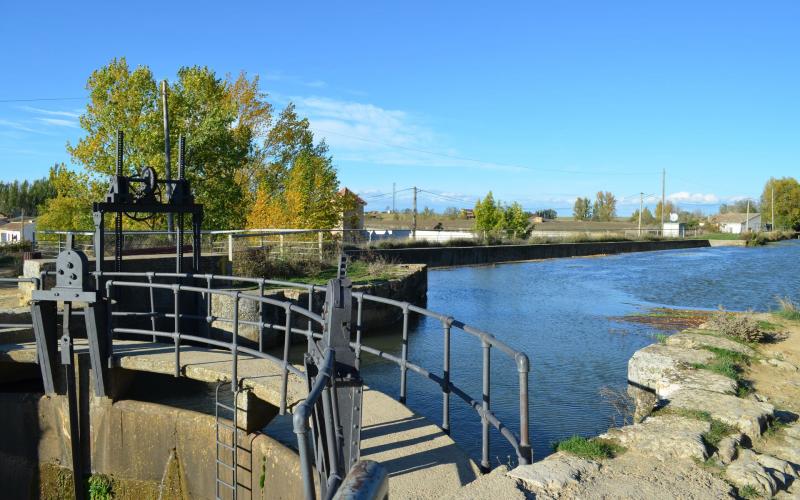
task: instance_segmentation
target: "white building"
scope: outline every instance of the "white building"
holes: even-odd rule
[[[25,241],[34,241],[35,235],[36,223],[32,218],[24,221],[13,221],[0,226],[0,244],[7,244]]]
[[[726,213],[718,215],[714,219],[719,225],[720,231],[724,233],[741,234],[750,231],[759,231],[761,227],[761,214],[756,212],[748,215],[745,213]]]

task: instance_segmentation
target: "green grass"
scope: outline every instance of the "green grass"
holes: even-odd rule
[[[733,433],[736,429],[731,426],[711,417],[709,413],[704,411],[678,408],[674,408],[667,406],[658,409],[653,412],[653,416],[664,415],[671,415],[703,421],[710,423],[710,430],[702,434],[703,441],[706,446],[715,449],[723,438]]]
[[[779,329],[781,325],[764,320],[758,320],[758,325],[761,330],[768,331],[775,331]]]
[[[597,438],[589,439],[576,435],[554,444],[553,449],[557,451],[565,452],[586,459],[595,459],[612,458],[624,452],[625,448],[610,441]]]
[[[738,489],[738,494],[741,498],[750,499],[756,498],[760,498],[760,494],[756,488],[750,485],[746,485]]]
[[[90,500],[109,500],[113,498],[113,482],[111,478],[102,474],[93,474],[88,480],[88,491]]]
[[[784,319],[792,321],[800,321],[800,308],[788,297],[778,297],[777,300],[780,308],[772,314],[774,314]]]
[[[705,349],[715,354],[715,358],[707,363],[695,363],[691,366],[696,369],[705,369],[732,379],[737,382],[737,397],[745,397],[751,393],[752,389],[750,385],[742,376],[745,366],[750,364],[750,357],[738,352],[725,349],[707,346]]]
[[[666,342],[669,337],[669,335],[664,334],[660,333],[656,333],[654,337],[660,344],[666,344]]]
[[[374,265],[361,261],[354,261],[347,267],[347,275],[353,283],[366,283],[376,281],[385,281],[397,277],[396,267],[390,264],[380,265]],[[338,269],[334,266],[329,266],[311,275],[290,277],[286,278],[289,281],[308,284],[325,284],[331,279],[336,278]]]

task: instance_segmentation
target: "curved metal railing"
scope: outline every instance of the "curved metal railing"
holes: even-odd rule
[[[355,338],[351,343],[359,365],[363,352],[390,361],[400,367],[400,402],[407,403],[407,372],[412,371],[440,386],[442,397],[442,411],[441,428],[449,434],[451,427],[450,416],[451,394],[458,397],[479,415],[482,428],[481,469],[490,470],[490,428],[494,427],[513,448],[520,463],[531,463],[531,450],[529,438],[529,401],[528,392],[529,360],[526,354],[516,350],[486,331],[470,326],[449,316],[405,302],[360,292],[352,292],[357,304]],[[179,362],[181,340],[203,343],[230,351],[234,357],[241,352],[278,364],[284,372],[284,382],[282,388],[281,414],[286,410],[285,389],[288,373],[303,374],[288,361],[291,336],[295,334],[311,339],[321,338],[321,332],[311,328],[314,323],[322,325],[324,320],[313,312],[315,295],[326,290],[324,286],[261,278],[251,278],[216,274],[103,272],[102,279],[112,278],[104,284],[110,299],[114,297],[114,287],[136,287],[149,289],[150,311],[137,313],[114,312],[112,317],[131,315],[151,317],[151,329],[114,328],[113,332],[172,339],[176,347],[176,376]],[[496,416],[491,407],[491,367],[493,349],[511,358],[516,367],[519,396],[519,435],[515,433]],[[367,303],[380,304],[397,308],[402,315],[401,352],[399,357],[365,344],[362,339],[363,330],[362,313]],[[480,399],[474,398],[451,380],[451,340],[453,328],[479,341],[482,349],[482,388]],[[441,322],[443,339],[443,357],[441,375],[412,362],[408,349],[409,322],[411,313]],[[232,324],[231,343],[194,335],[181,334],[180,329],[180,318],[199,320],[210,328],[215,322]],[[309,293],[307,309],[290,302],[263,297],[266,289],[273,286],[300,289]],[[180,311],[180,292],[191,292],[209,296],[204,315]],[[284,333],[283,358],[279,359],[262,351],[265,330],[276,330]],[[233,318],[214,316],[209,295],[221,295],[231,297],[234,303]],[[258,328],[258,351],[238,344],[238,333],[240,325],[249,325]],[[174,295],[174,312],[158,312],[153,293],[155,289],[172,290]],[[259,321],[252,321],[238,318],[240,300],[253,300],[259,304]],[[282,324],[265,321],[262,312],[265,305],[285,309],[285,318]],[[157,279],[192,279],[204,282],[205,287],[160,283],[155,283]],[[244,283],[254,285],[254,291],[226,290],[212,287],[221,283]],[[173,318],[174,328],[171,332],[156,331],[155,324],[156,318]],[[292,325],[292,312],[307,318],[308,326],[304,329]],[[144,278],[145,282],[117,281],[113,278]]]

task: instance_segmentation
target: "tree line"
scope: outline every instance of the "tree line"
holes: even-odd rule
[[[168,85],[171,144],[176,145],[179,134],[186,136],[186,173],[198,202],[204,205],[204,229],[223,229],[248,227],[329,228],[337,225],[344,206],[354,202],[338,196],[339,182],[327,144],[314,138],[307,119],[298,115],[291,102],[275,117],[267,95],[260,87],[258,77],[249,78],[245,73],[220,77],[208,67],[193,66],[179,68],[176,80]],[[67,150],[73,162],[82,168],[73,171],[62,165],[52,167],[49,180],[56,194],[47,202],[39,224],[41,228],[62,229],[90,229],[93,225],[90,212],[91,202],[100,199],[107,188],[108,177],[115,172],[116,130],[125,132],[125,175],[133,175],[140,166],[154,167],[160,179],[165,177],[161,92],[150,68],[146,66],[130,67],[123,57],[93,72],[86,83],[90,101],[78,121],[85,134],[76,144],[68,143]],[[163,216],[144,224],[149,228],[163,227],[165,223]],[[176,171],[178,147],[171,149],[171,163]],[[143,224],[126,220],[126,227],[134,228]]]
[[[605,191],[599,191],[596,195],[595,200],[593,203],[586,197],[576,199],[573,208],[573,216],[576,220],[589,221],[612,221],[616,216],[616,209],[617,201],[615,197],[611,192]]]
[[[48,178],[44,178],[30,182],[26,180],[20,182],[16,180],[12,182],[0,182],[0,213],[10,217],[17,217],[23,214],[34,216],[38,214],[39,207],[56,194],[52,184]]]
[[[475,221],[475,228],[480,231],[497,232],[502,232],[509,236],[514,236],[525,238],[530,235],[533,228],[529,220],[530,215],[524,211],[523,207],[517,202],[506,204],[495,200],[491,191],[485,197],[477,201],[474,209]]]

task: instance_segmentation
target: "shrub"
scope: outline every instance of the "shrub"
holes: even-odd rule
[[[756,320],[749,314],[741,314],[729,313],[721,309],[711,317],[708,323],[711,328],[718,331],[722,334],[748,343],[765,341],[767,336],[761,328]]]
[[[800,308],[788,297],[778,297],[777,299],[779,306],[779,310],[775,313],[782,318],[795,321],[800,320]]]
[[[88,491],[90,500],[107,500],[113,498],[113,483],[111,478],[102,474],[93,474],[88,481]]]

